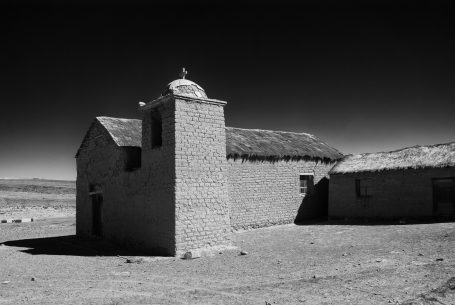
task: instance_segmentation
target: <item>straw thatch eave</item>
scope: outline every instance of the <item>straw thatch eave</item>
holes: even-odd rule
[[[376,172],[388,170],[420,169],[427,168],[442,168],[455,166],[455,142],[440,144],[425,146],[414,146],[388,152],[369,153],[354,155],[349,155],[345,157],[336,164],[329,174],[343,174],[365,172]]]
[[[226,154],[227,158],[260,161],[270,161],[272,162],[280,160],[294,161],[301,160],[311,160],[319,162],[330,163],[337,161],[343,157],[341,153],[318,138],[311,134],[290,132],[226,127]],[[97,117],[92,124],[99,124],[117,147],[141,147],[142,129],[141,120],[125,119],[106,117]],[[88,131],[75,157],[77,157],[87,138],[90,133]]]
[[[238,158],[252,160],[265,160],[269,161],[284,160],[315,160],[329,163],[340,159],[343,155],[337,150],[313,135],[305,133],[301,133],[253,129],[244,129],[240,128],[226,127],[226,142],[227,158],[237,159]]]

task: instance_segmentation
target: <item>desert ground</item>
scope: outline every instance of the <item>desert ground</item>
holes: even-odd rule
[[[35,179],[0,179],[0,219],[17,219],[33,217],[37,219],[43,218],[75,216],[75,181],[69,181],[49,180]]]
[[[66,200],[61,202],[44,199],[44,203],[56,210],[73,209],[72,214],[61,217],[51,213],[30,223],[0,224],[0,304],[263,304],[455,304],[455,223],[421,223],[417,224],[377,223],[320,222],[281,226],[233,233],[233,245],[238,248],[191,260],[170,257],[156,257],[133,255],[126,249],[122,249],[98,240],[81,240],[75,237],[74,196],[72,205],[66,190],[56,194]],[[22,209],[23,217],[34,217],[27,212],[40,211],[39,204],[26,201],[23,207],[35,207],[30,210]],[[11,197],[13,189],[0,189]],[[21,186],[17,192],[30,192],[26,187]],[[31,192],[36,194],[37,189],[31,188]]]

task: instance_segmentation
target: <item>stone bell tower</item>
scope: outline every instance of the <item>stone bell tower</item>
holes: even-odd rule
[[[224,108],[226,102],[208,98],[203,88],[186,78],[186,72],[184,68],[180,78],[169,83],[159,98],[141,105],[139,109],[143,112],[142,129],[142,170],[146,171],[147,186],[150,190],[150,200],[154,202],[153,230],[153,244],[172,255],[180,255],[186,252],[230,246],[230,222],[226,172],[227,171]]]

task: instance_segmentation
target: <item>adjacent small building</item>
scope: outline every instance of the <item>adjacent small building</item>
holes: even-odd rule
[[[428,146],[416,146],[389,152],[371,153],[347,156],[334,167],[330,173],[329,200],[329,218],[417,218],[440,217],[455,217],[455,142],[451,143]]]
[[[76,230],[78,236],[94,236],[111,240],[123,245],[152,252],[173,255],[204,249],[217,249],[230,246],[232,230],[267,226],[289,223],[302,219],[327,216],[328,202],[328,172],[342,156],[340,152],[311,134],[225,127],[224,113],[225,101],[208,98],[204,89],[195,83],[186,79],[184,73],[181,78],[169,83],[159,98],[140,105],[143,120],[97,117],[91,124],[76,155],[77,167]]]

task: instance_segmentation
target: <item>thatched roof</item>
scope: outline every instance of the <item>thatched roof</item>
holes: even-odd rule
[[[316,137],[306,133],[299,133],[250,129],[246,129],[226,127],[226,142],[227,158],[260,159],[315,159],[328,162],[336,161],[343,156],[339,151],[331,147]],[[119,146],[128,146],[141,147],[141,120],[129,119],[123,119],[107,117],[97,117],[95,122],[99,122],[105,129],[115,143]],[[85,138],[83,142],[82,147],[85,141]]]
[[[133,119],[126,119],[107,117],[96,117],[86,134],[75,156],[78,157],[81,150],[85,147],[87,142],[90,135],[90,131],[96,126],[101,126],[115,144],[120,147],[132,146],[133,147],[141,147],[141,143],[142,131],[141,133],[142,125],[141,120]]]
[[[253,129],[246,129],[226,127],[226,145],[228,158],[239,158],[260,159],[264,158],[269,159],[280,159],[285,158],[298,159],[303,158],[324,160],[327,161],[334,161],[340,159],[343,155],[337,150],[311,134]]]
[[[345,158],[336,164],[330,173],[333,174],[339,174],[359,172],[373,172],[385,170],[429,168],[438,168],[451,166],[455,166],[455,142],[450,143],[433,145],[429,146],[415,146],[394,151],[388,152],[370,153],[346,156]]]
[[[142,127],[142,121],[135,119],[126,119],[107,117],[97,117],[96,119],[103,125],[110,135],[114,141],[118,146],[126,146],[141,147]]]

